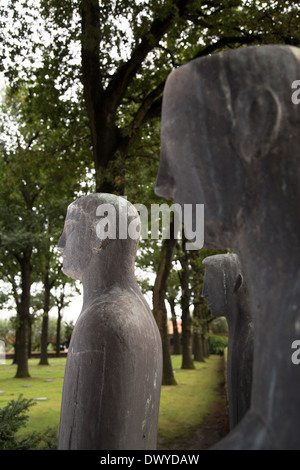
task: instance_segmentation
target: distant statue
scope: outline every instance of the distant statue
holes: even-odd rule
[[[229,417],[230,429],[234,428],[249,409],[251,401],[252,371],[253,353],[253,329],[250,300],[246,283],[243,276],[239,260],[236,254],[227,253],[229,254],[220,254],[208,257],[203,260],[205,271],[203,287],[203,296],[207,301],[212,315],[226,317],[228,325],[227,383],[227,387],[229,410]]]
[[[267,45],[267,46],[244,47],[197,59],[175,70],[168,78],[164,91],[161,132],[161,160],[156,185],[156,193],[167,198],[172,198],[178,203],[204,204],[205,220],[204,230],[205,248],[232,249],[239,257],[251,299],[254,330],[254,351],[251,407],[242,420],[215,448],[224,449],[300,449],[300,367],[291,360],[294,340],[300,340],[300,242],[299,204],[300,182],[299,147],[300,105],[294,104],[295,84],[300,78],[300,49],[288,46]]]
[[[66,275],[81,280],[83,287],[83,306],[72,335],[68,353],[63,390],[58,449],[71,450],[133,450],[156,449],[158,418],[162,372],[162,352],[160,335],[153,316],[137,284],[134,273],[135,258],[139,240],[140,220],[136,209],[124,198],[108,194],[92,194],[75,200],[68,208],[64,230],[59,242],[59,248],[63,256],[63,270]]]

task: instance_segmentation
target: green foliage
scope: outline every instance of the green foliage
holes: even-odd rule
[[[16,328],[16,317],[12,317],[9,319],[0,319],[0,340],[4,341],[6,346],[6,350],[11,349],[14,344]],[[39,351],[41,347],[42,316],[42,315],[35,318],[31,317],[32,321],[31,330],[31,351]],[[60,343],[68,347],[75,323],[71,322],[62,321],[60,335]],[[51,316],[50,315],[48,326],[48,343],[50,348],[55,349],[56,343],[56,337],[57,319]]]
[[[7,350],[11,348],[13,343],[14,343],[15,337],[15,322],[13,318],[9,318],[11,319],[0,319],[0,340],[4,341]]]
[[[74,325],[73,321],[68,322],[70,323],[64,322],[64,330],[65,328],[64,337],[64,343],[68,349],[71,338],[72,333],[74,329]]]
[[[86,123],[83,100],[83,85],[80,81],[82,66],[79,48],[84,47],[92,53],[96,50],[94,68],[99,79],[94,91],[95,97],[108,89],[111,97],[121,83],[116,80],[127,67],[130,80],[119,101],[114,118],[123,135],[134,137],[142,131],[142,135],[132,145],[139,146],[147,131],[153,142],[157,142],[156,124],[152,125],[152,117],[160,117],[159,106],[165,80],[172,69],[198,56],[243,45],[266,43],[283,43],[299,45],[298,6],[294,1],[253,1],[232,0],[221,2],[192,0],[184,2],[176,0],[160,1],[97,1],[93,2],[70,0],[62,2],[55,0],[26,1],[22,0],[11,2],[6,0],[0,8],[0,25],[3,31],[3,39],[0,50],[1,66],[10,83],[19,88],[20,79],[30,83],[30,94],[28,98],[44,123],[50,124],[50,128],[55,134],[60,122],[59,117],[62,110],[70,112],[70,126],[76,125],[79,132]],[[81,21],[92,3],[97,16],[83,33],[81,27]],[[58,145],[64,144],[65,138],[59,135]],[[71,112],[76,108],[77,116]]]
[[[54,269],[57,275],[60,268],[54,248],[62,231],[67,206],[78,195],[82,194],[88,167],[87,161],[78,150],[78,139],[84,138],[84,131],[79,130],[78,113],[66,102],[53,110],[37,101],[41,96],[36,83],[19,83],[17,88],[8,88],[4,102],[1,106],[0,121],[1,136],[0,147],[0,271],[5,281],[14,284],[15,295],[21,279],[16,277],[20,272],[19,262],[26,255],[32,257],[33,278],[43,278],[46,269]],[[46,93],[51,96],[50,85]],[[57,97],[53,96],[53,102],[57,101]]]
[[[228,343],[228,337],[224,336],[214,335],[212,333],[209,337],[209,350],[210,354],[224,355],[224,349],[227,347]]]
[[[24,439],[17,439],[16,434],[19,430],[19,428],[26,426],[26,423],[29,417],[26,413],[30,407],[36,404],[33,400],[24,398],[20,395],[17,400],[11,400],[5,407],[0,410],[0,450],[22,450],[45,449],[54,449],[56,445],[55,433],[49,428],[42,433],[35,432],[28,434]]]
[[[36,405],[30,407],[28,411],[29,418],[26,422],[26,427],[20,427],[16,434],[16,439],[22,439],[26,438],[28,433],[36,432],[43,433],[47,430],[47,427],[51,427],[57,435],[58,431],[62,394],[63,380],[66,362],[66,357],[58,358],[51,356],[49,359],[49,368],[39,364],[40,358],[29,359],[29,367],[32,378],[16,378],[15,375],[17,368],[17,364],[11,364],[11,360],[6,359],[6,363],[1,365],[0,370],[0,389],[5,392],[0,394],[0,408],[4,408],[10,400],[17,400],[20,394],[20,387],[22,387],[22,396],[28,399],[33,399]],[[41,397],[48,399],[39,401],[35,399]]]
[[[32,351],[39,351],[41,348],[41,343],[42,321],[42,315],[38,316],[32,324],[31,339],[31,345]],[[57,319],[49,315],[48,328],[48,349],[55,349],[56,343],[56,337]],[[60,344],[69,345],[70,339],[74,326],[72,322],[69,325],[66,321],[61,323],[60,340]]]
[[[227,321],[225,317],[216,317],[210,324],[210,330],[211,330],[213,334],[220,335],[224,335],[228,334],[228,325]]]
[[[37,311],[42,310],[47,314],[54,302],[54,297],[49,293],[55,288],[61,288],[69,281],[62,273],[61,258],[57,252],[56,247],[63,228],[67,207],[74,199],[87,191],[90,162],[86,135],[89,135],[84,118],[80,118],[80,107],[71,100],[61,100],[51,79],[48,85],[42,80],[41,84],[33,79],[25,82],[19,78],[18,83],[7,88],[4,100],[0,107],[0,249],[0,275],[2,280],[10,286],[6,297],[0,298],[2,305],[12,300],[20,321],[18,325],[22,330],[29,319],[32,324]],[[38,284],[39,295],[30,297],[34,283]],[[20,351],[20,357],[25,357],[24,351]],[[48,338],[43,334],[45,345]],[[31,312],[28,306],[31,299]]]

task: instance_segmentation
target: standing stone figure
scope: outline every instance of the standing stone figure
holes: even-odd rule
[[[136,209],[124,198],[108,194],[93,194],[75,200],[68,208],[64,229],[58,246],[63,256],[63,270],[66,275],[81,280],[83,287],[83,306],[72,335],[68,353],[63,390],[58,449],[95,450],[131,450],[156,449],[157,430],[162,372],[162,356],[160,335],[152,314],[137,284],[134,273],[134,264],[139,238],[140,220]]]
[[[229,410],[229,421],[231,430],[241,420],[250,407],[252,379],[253,345],[253,328],[250,301],[247,286],[243,276],[239,260],[236,254],[229,253],[227,254],[220,254],[208,257],[203,260],[205,271],[203,287],[203,297],[206,299],[211,311],[214,316],[222,316],[226,317],[228,325],[227,383],[227,387]]]
[[[205,219],[204,230],[206,248],[232,249],[239,257],[250,294],[254,329],[254,350],[251,407],[242,420],[215,448],[224,449],[300,449],[300,366],[292,362],[293,342],[300,339],[300,231],[299,216],[300,176],[299,153],[300,107],[292,97],[295,92],[295,85],[300,78],[300,49],[288,46],[267,45],[240,48],[197,59],[175,70],[168,78],[164,92],[161,134],[161,162],[155,190],[158,195],[174,199],[176,203],[204,204]]]

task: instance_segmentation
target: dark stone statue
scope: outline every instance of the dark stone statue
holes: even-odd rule
[[[254,350],[251,407],[239,424],[214,448],[223,449],[300,449],[300,366],[291,361],[293,341],[300,339],[300,244],[299,203],[300,181],[299,151],[300,107],[292,101],[293,85],[300,77],[300,49],[287,46],[268,45],[268,46],[245,47],[194,60],[171,73],[165,86],[162,115],[161,142],[162,152],[155,193],[182,203],[205,204],[205,219],[204,234],[206,247],[232,249],[239,257],[250,294],[254,329]]]
[[[222,316],[226,317],[228,325],[227,382],[227,387],[229,410],[229,421],[231,429],[238,424],[250,407],[252,379],[253,345],[253,328],[251,312],[250,301],[248,294],[248,290],[237,255],[228,253],[229,254],[220,254],[208,257],[203,260],[205,271],[203,287],[203,297],[206,299],[211,311],[214,316]]]
[[[66,275],[81,280],[83,287],[83,306],[72,335],[68,353],[63,390],[58,449],[67,450],[131,450],[156,449],[157,431],[162,371],[162,352],[160,335],[153,316],[137,284],[134,273],[134,266],[139,237],[139,217],[135,208],[124,198],[106,194],[93,194],[78,199],[69,206],[63,233],[59,242],[59,248],[63,256],[63,270]]]

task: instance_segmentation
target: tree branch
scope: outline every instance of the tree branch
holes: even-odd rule
[[[222,48],[226,46],[231,46],[235,44],[249,44],[253,43],[259,39],[261,37],[258,35],[248,35],[246,36],[235,36],[223,37],[214,43],[207,46],[203,48],[194,56],[192,60],[201,57],[208,55],[214,52],[218,49]]]
[[[22,181],[20,185],[21,185],[21,192],[23,196],[27,209],[31,212],[35,201],[41,192],[44,188],[45,185],[40,185],[40,186],[35,193],[31,196],[30,195],[24,182]]]
[[[15,301],[15,302],[17,306],[20,302],[20,296],[18,293],[18,288],[17,284],[13,275],[11,277],[9,274],[5,274],[7,275],[5,276],[9,283],[11,284],[13,293],[13,297]]]
[[[34,135],[29,141],[27,145],[27,150],[29,150],[31,146],[34,141],[35,140],[39,137],[40,133],[40,131],[37,131]]]
[[[154,48],[169,29],[175,17],[175,13],[174,10],[162,19],[155,18],[147,32],[133,51],[130,58],[126,63],[122,64],[114,75],[107,88],[106,92],[110,97],[110,99],[113,109],[116,109],[121,101],[128,86],[131,81],[149,52]],[[177,9],[178,15],[182,17],[192,0],[177,0],[174,4]]]
[[[161,115],[162,95],[165,84],[164,80],[153,91],[148,94],[142,103],[130,125],[131,131],[134,133],[138,132],[141,127],[147,122],[152,119]],[[259,35],[249,35],[247,36],[233,36],[220,38],[218,41],[205,47],[198,52],[191,60],[210,54],[220,48],[238,43],[239,44],[249,44],[254,42],[259,39]]]
[[[100,47],[100,9],[98,0],[82,0],[80,5],[81,13],[81,25],[82,29],[81,46],[82,70],[82,80],[84,88],[84,93],[88,114],[90,118],[90,122],[93,123],[94,110],[94,106],[97,106],[99,98],[103,91],[101,79],[99,51]]]
[[[148,94],[140,106],[130,125],[130,128],[133,133],[136,133],[146,122],[155,117],[159,117],[161,111],[162,93],[165,85],[165,81],[163,81],[153,90]]]

